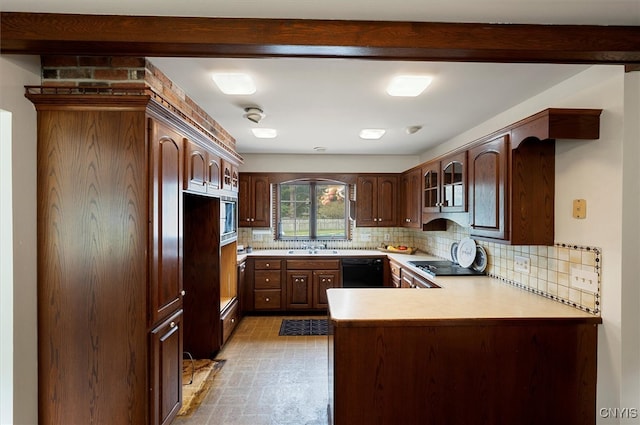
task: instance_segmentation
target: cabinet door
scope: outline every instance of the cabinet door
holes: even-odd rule
[[[270,212],[271,208],[270,193],[270,185],[268,176],[264,176],[254,175],[252,178],[253,200],[253,216],[252,225],[258,227],[270,227]]]
[[[269,178],[265,175],[240,174],[238,180],[238,221],[240,227],[270,227],[271,196]]]
[[[221,184],[220,177],[221,179],[220,158],[217,156],[209,153],[207,161],[208,165],[208,174],[207,179],[208,187],[208,191],[213,191],[221,189]]]
[[[400,216],[400,226],[411,228],[421,228],[421,171],[419,168],[408,173],[403,174],[400,189],[401,193],[400,196],[401,202],[399,202],[402,213]]]
[[[360,176],[357,178],[356,189],[356,223],[358,227],[371,227],[377,225],[378,217],[377,205],[378,201],[377,184],[377,178],[374,176]]]
[[[328,308],[327,289],[331,288],[338,287],[340,283],[340,272],[337,270],[317,270],[313,272],[313,281],[314,297],[313,308],[320,309],[324,309]]]
[[[442,181],[441,188],[441,212],[463,212],[467,211],[466,192],[466,178],[467,154],[466,151],[446,158],[441,161],[441,177]]]
[[[429,213],[440,212],[440,165],[439,161],[425,164],[422,169],[422,173],[423,177],[422,186],[423,193],[422,198],[422,212]]]
[[[222,188],[225,190],[232,190],[232,164],[225,160],[221,160],[221,166]]]
[[[150,335],[150,375],[150,425],[162,425],[171,423],[177,414],[182,405],[182,358],[183,352],[182,337],[182,309],[153,330]]]
[[[191,191],[203,193],[206,193],[207,189],[207,152],[194,143],[184,138],[185,154],[185,183],[184,188]]]
[[[392,227],[397,225],[397,214],[398,192],[398,180],[397,176],[382,176],[377,178],[377,210],[378,214],[377,226]]]
[[[507,214],[505,201],[507,180],[508,152],[508,135],[502,135],[469,150],[469,207],[471,227],[470,235],[500,239],[508,239],[506,218]]]
[[[247,227],[251,226],[252,211],[251,213],[253,192],[251,186],[252,179],[251,179],[250,175],[244,174],[240,174],[239,179],[238,209],[238,223],[240,227]]]
[[[150,246],[150,324],[157,323],[179,309],[182,303],[182,210],[182,193],[181,189],[183,172],[182,163],[181,136],[153,120],[150,120],[150,186],[150,209],[151,213]]]
[[[312,306],[312,271],[296,271],[294,272],[287,272],[287,307],[293,309],[310,309]]]

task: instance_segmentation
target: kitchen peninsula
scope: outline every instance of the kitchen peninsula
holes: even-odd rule
[[[329,422],[336,425],[360,423],[377,424],[543,424],[595,424],[596,406],[597,327],[602,318],[536,295],[489,277],[440,277],[434,282],[441,288],[426,290],[372,289],[329,289],[328,294],[330,323],[334,332],[329,337]]]

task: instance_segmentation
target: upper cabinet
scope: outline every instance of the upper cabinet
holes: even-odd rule
[[[548,109],[478,141],[468,150],[469,172],[469,217],[471,237],[516,245],[552,245],[554,241],[555,144],[557,139],[597,139],[599,135],[599,116],[602,110],[584,109]]]
[[[364,175],[358,176],[356,186],[356,226],[361,227],[390,227],[397,226],[398,175]]]
[[[467,215],[458,213],[466,213],[467,209],[467,151],[462,151],[422,165],[422,221],[424,230],[446,230],[445,218],[455,221],[462,225],[468,225]]]
[[[201,147],[188,139],[184,139],[185,159],[185,174],[184,189],[189,191],[201,193],[212,193],[217,190],[221,189],[221,182],[220,157],[208,150]]]
[[[485,237],[497,239],[508,239],[508,233],[505,226],[506,213],[505,204],[507,185],[507,151],[509,147],[509,134],[503,134],[490,139],[484,143],[469,150],[469,217],[471,229],[470,234],[475,237]]]
[[[400,212],[400,225],[404,227],[413,228],[421,228],[421,169],[417,168],[403,173],[400,177],[400,200],[399,204]]]
[[[238,221],[240,227],[270,227],[270,209],[271,205],[270,196],[270,183],[267,175],[247,173],[241,173],[238,178],[239,193],[238,208]]]

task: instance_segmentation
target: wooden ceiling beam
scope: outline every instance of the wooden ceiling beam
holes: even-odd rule
[[[501,24],[374,21],[219,18],[89,15],[0,12],[0,49],[3,54],[47,54],[193,57],[316,57],[444,61],[546,63],[640,64],[640,27],[628,26]]]

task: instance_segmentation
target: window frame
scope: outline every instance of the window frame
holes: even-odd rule
[[[350,217],[349,216],[349,203],[351,188],[349,183],[342,181],[330,179],[306,178],[301,178],[280,182],[275,185],[274,219],[275,228],[274,239],[285,241],[309,241],[313,240],[326,241],[350,241],[352,233]],[[288,236],[282,235],[281,214],[281,187],[284,185],[302,185],[309,186],[310,199],[311,201],[309,215],[309,236]],[[317,185],[330,185],[332,184],[344,186],[345,190],[344,203],[345,201],[344,214],[344,234],[340,236],[319,236],[317,233],[317,198],[315,194]]]

